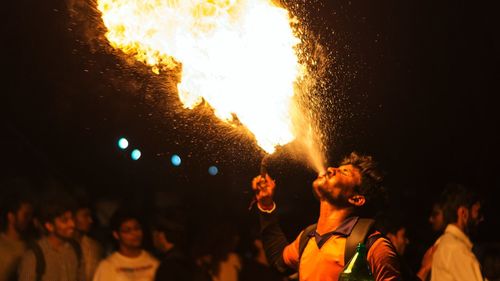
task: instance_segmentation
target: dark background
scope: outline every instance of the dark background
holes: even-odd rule
[[[31,179],[41,190],[54,180],[69,186],[80,186],[96,197],[102,196],[128,198],[139,205],[154,201],[159,190],[169,204],[177,204],[196,214],[229,213],[245,221],[251,178],[259,172],[261,153],[251,139],[232,131],[201,109],[192,111],[182,110],[174,93],[142,65],[131,66],[122,59],[87,41],[82,31],[92,29],[94,22],[82,23],[69,16],[68,3],[60,1],[32,1],[20,0],[3,3],[2,46],[3,52],[1,141],[2,157],[1,179],[22,177]],[[387,175],[386,185],[391,191],[391,204],[406,215],[417,240],[424,236],[431,204],[447,182],[457,182],[469,185],[486,195],[485,220],[481,236],[484,241],[495,240],[492,229],[498,228],[498,139],[497,105],[493,99],[498,93],[499,23],[493,6],[482,1],[290,1],[284,2],[329,51],[333,59],[327,98],[333,103],[327,125],[336,128],[329,144],[329,156],[333,164],[352,150],[374,155]],[[317,206],[309,188],[315,172],[279,153],[269,163],[279,185],[277,197],[292,237],[303,226],[316,218]],[[115,144],[120,136],[126,136],[131,143],[128,152],[121,152]],[[127,153],[137,146],[144,153],[140,161],[131,161]],[[172,167],[169,157],[174,153],[181,155],[183,162],[180,167]],[[214,178],[207,173],[208,166],[216,164],[220,173]]]

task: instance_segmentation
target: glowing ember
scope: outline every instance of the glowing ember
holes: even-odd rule
[[[98,8],[101,12],[103,21],[108,30],[106,36],[112,46],[119,49],[152,67],[154,73],[159,74],[162,69],[176,67],[182,64],[182,82],[177,85],[180,99],[186,108],[193,108],[204,100],[213,107],[217,116],[231,124],[236,118],[254,134],[259,145],[268,153],[272,153],[277,145],[283,145],[290,142],[295,138],[291,117],[292,99],[294,95],[294,82],[301,77],[305,68],[299,63],[294,47],[301,42],[294,34],[290,25],[290,19],[287,11],[274,5],[268,0],[98,0]]]

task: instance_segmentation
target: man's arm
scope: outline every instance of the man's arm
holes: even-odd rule
[[[432,261],[433,255],[437,247],[436,245],[432,245],[426,252],[423,257],[419,271],[417,272],[417,276],[422,280],[427,280],[432,267]]]
[[[281,273],[291,273],[290,270],[291,269],[285,262],[283,258],[283,253],[288,244],[289,244],[282,230],[279,225],[278,221],[278,217],[275,211],[271,213],[265,213],[260,210],[260,216],[261,234],[265,253],[269,263]],[[291,244],[290,247],[294,247]]]
[[[283,256],[283,252],[288,244],[286,237],[280,227],[278,221],[278,217],[275,210],[276,206],[273,200],[275,182],[266,173],[265,177],[259,175],[252,180],[252,189],[254,190],[260,215],[261,234],[265,253],[269,263],[281,273],[289,273],[290,267],[286,265]]]

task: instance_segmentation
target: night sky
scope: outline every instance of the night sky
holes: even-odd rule
[[[123,59],[88,41],[94,22],[79,22],[70,16],[67,3],[60,1],[33,1],[20,0],[3,3],[2,45],[3,63],[1,139],[3,157],[1,178],[24,177],[42,185],[50,177],[70,186],[82,186],[95,196],[128,196],[135,198],[162,191],[203,213],[215,206],[231,206],[243,213],[250,199],[250,179],[259,172],[261,153],[252,140],[214,119],[205,109],[183,110],[174,92],[144,66],[127,64]],[[485,229],[498,228],[498,202],[500,181],[498,174],[498,107],[493,98],[499,93],[499,23],[492,5],[481,2],[448,0],[442,1],[284,1],[334,57],[331,84],[324,98],[334,101],[327,126],[336,126],[329,145],[329,158],[334,163],[353,150],[373,155],[387,175],[386,185],[392,191],[391,204],[408,213],[408,218],[418,229],[425,226],[431,203],[447,182],[466,183],[487,196]],[[277,200],[298,227],[314,220],[317,209],[310,188],[315,172],[285,155],[276,155],[269,163],[278,183]],[[120,136],[127,136],[132,148],[139,147],[144,155],[135,163],[115,145]],[[179,168],[170,165],[170,156],[175,153],[181,155],[183,162]],[[221,172],[214,178],[207,173],[208,166],[216,164]]]

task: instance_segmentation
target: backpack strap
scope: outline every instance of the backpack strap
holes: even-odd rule
[[[32,250],[35,258],[35,269],[36,279],[34,280],[38,281],[42,280],[43,274],[44,276],[46,264],[44,255],[40,246],[36,241],[33,241],[29,243],[28,248]]]
[[[366,239],[368,233],[372,227],[376,220],[364,218],[359,218],[354,227],[350,235],[347,237],[345,246],[344,259],[346,266],[350,260],[355,254],[358,243],[364,243]]]
[[[300,261],[302,254],[305,249],[310,238],[310,234],[314,232],[316,230],[317,224],[312,224],[305,228],[300,238],[299,243],[299,261]]]
[[[70,244],[76,255],[78,264],[77,264],[79,269],[80,268],[82,259],[82,255],[83,255],[82,251],[81,246],[76,240],[72,239],[68,239],[67,242]]]

